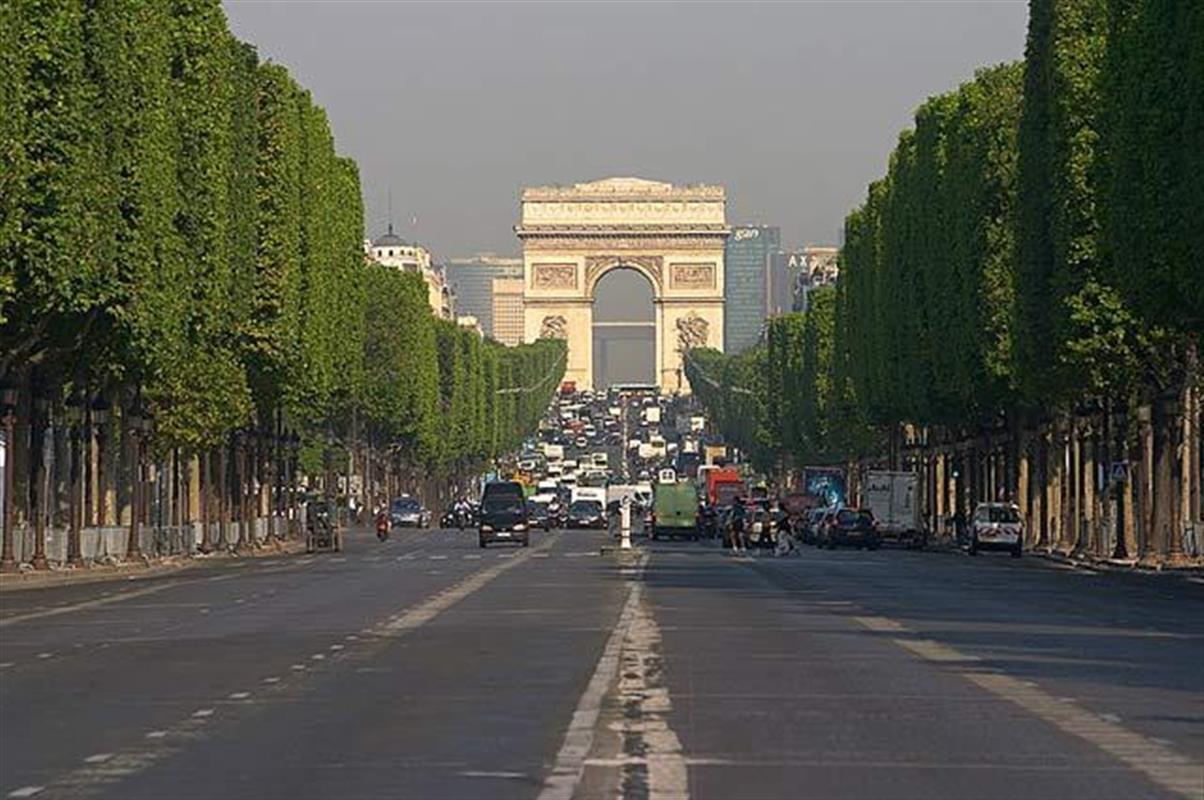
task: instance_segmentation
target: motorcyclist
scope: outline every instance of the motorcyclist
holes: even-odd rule
[[[390,520],[388,512],[382,509],[376,514],[375,521],[376,532],[379,540],[383,541],[388,538],[390,527]]]
[[[461,495],[456,500],[452,508],[453,516],[459,529],[463,529],[468,524],[471,514],[471,506],[465,497]]]

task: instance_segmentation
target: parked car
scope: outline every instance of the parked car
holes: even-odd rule
[[[390,522],[393,527],[404,527],[427,528],[431,526],[431,513],[421,505],[418,499],[410,496],[403,496],[393,500],[390,505]]]
[[[855,546],[859,548],[878,549],[880,541],[872,513],[867,510],[848,508],[842,508],[827,515],[822,530],[820,545],[832,549],[842,545]]]
[[[497,541],[517,542],[525,547],[529,545],[529,527],[527,507],[522,484],[512,481],[494,481],[486,484],[482,498],[478,529],[480,547],[485,548],[489,543]]]
[[[567,528],[607,528],[607,519],[603,505],[600,501],[583,499],[573,502],[569,507],[566,523]]]
[[[1018,507],[1010,503],[979,503],[971,519],[968,551],[970,555],[976,555],[979,550],[1006,550],[1015,558],[1021,557],[1023,546],[1023,525]]]

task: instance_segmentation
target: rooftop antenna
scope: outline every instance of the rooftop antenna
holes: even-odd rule
[[[389,188],[387,193],[388,201],[388,221],[387,226],[388,230],[388,234],[393,235],[393,216],[391,188]]]

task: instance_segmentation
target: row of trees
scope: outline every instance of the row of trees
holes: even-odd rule
[[[847,217],[840,283],[833,296],[818,294],[810,312],[771,321],[764,350],[766,411],[756,426],[731,429],[766,461],[798,465],[849,458],[898,463],[902,457],[931,474],[930,506],[949,514],[975,500],[1010,496],[1026,508],[1037,541],[1052,546],[1083,547],[1092,524],[1111,524],[1118,551],[1140,556],[1159,549],[1172,554],[1201,515],[1197,345],[1204,319],[1204,89],[1204,6],[1153,0],[1032,0],[1025,61],[986,69],[953,92],[931,98],[916,111],[914,128],[901,133],[884,177],[870,184],[865,202]],[[711,355],[707,372],[719,376],[729,368]],[[726,402],[703,390],[704,402],[718,410]],[[745,354],[727,361],[750,362],[762,357]],[[1117,480],[1112,464],[1131,471]]]
[[[147,447],[153,460],[192,464],[194,499],[202,515],[252,513],[220,499],[223,493],[261,492],[279,478],[282,449],[292,442],[305,471],[330,475],[342,456],[360,453],[430,475],[465,469],[514,446],[534,424],[554,387],[564,348],[555,342],[508,349],[431,317],[422,278],[366,263],[362,248],[363,212],[357,165],[337,153],[326,113],[281,65],[260,61],[254,48],[232,36],[218,0],[108,0],[17,0],[0,5],[0,371],[17,477],[9,508],[40,530],[51,513],[45,471],[45,437],[65,435],[66,422],[88,433],[67,469],[87,510],[69,520],[72,529],[140,518],[138,491],[123,493],[111,484],[144,480],[141,468],[115,469],[114,446],[138,463]]]

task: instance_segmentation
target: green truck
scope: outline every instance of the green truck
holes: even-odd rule
[[[659,483],[655,486],[651,527],[651,538],[684,536],[696,540],[700,539],[700,530],[698,522],[699,500],[697,489],[692,483]]]

